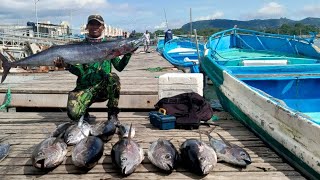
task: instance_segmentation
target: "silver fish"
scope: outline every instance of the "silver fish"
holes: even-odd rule
[[[11,67],[20,66],[54,66],[54,60],[61,59],[68,64],[79,64],[90,63],[100,61],[107,59],[112,59],[121,55],[131,52],[138,47],[143,42],[143,38],[130,38],[123,40],[118,40],[110,42],[103,42],[95,43],[83,42],[65,45],[53,46],[48,49],[27,57],[18,61],[10,62],[8,60],[4,55],[0,53],[0,59],[2,60],[3,72],[1,83],[4,81],[6,77],[9,72]]]
[[[91,130],[90,132],[93,136],[97,136],[101,138],[104,142],[107,142],[112,139],[112,138],[116,131],[116,125],[111,121],[107,121],[105,122],[99,123],[93,126],[91,126]]]
[[[90,136],[86,138],[81,140],[78,144],[76,144],[72,151],[72,161],[75,166],[90,169],[94,167],[98,162],[101,157],[102,157],[104,149],[104,145],[103,141],[99,138],[94,136]]]
[[[81,125],[75,124],[70,126],[66,131],[64,135],[64,139],[67,144],[70,145],[74,145],[81,141],[83,139],[89,136],[91,127],[87,122],[83,122]]]
[[[217,156],[213,148],[208,145],[200,140],[196,139],[188,139],[181,145],[180,149],[181,155],[181,159],[183,162],[189,169],[197,174],[201,175],[205,175],[209,174],[212,169],[216,166],[217,162]]]
[[[57,137],[51,137],[44,140],[39,144],[37,146],[34,150],[32,154],[32,163],[34,167],[44,169],[48,169],[53,168],[57,166],[63,162],[66,156],[67,152],[67,145],[61,138]]]
[[[222,161],[238,166],[242,167],[246,167],[247,165],[251,164],[251,159],[248,153],[242,148],[234,144],[232,144],[230,143],[219,134],[217,133],[221,140],[213,138],[210,134],[210,133],[214,128],[210,131],[204,133],[208,136],[210,143],[211,147],[216,151],[218,159],[218,161]]]
[[[179,154],[177,150],[174,146],[169,140],[159,139],[158,140],[153,142],[150,146],[148,150],[148,158],[151,162],[153,164],[159,168],[166,171],[174,171],[172,170],[176,168],[177,163],[179,159]]]
[[[137,166],[143,161],[144,157],[143,149],[142,149],[138,143],[131,139],[131,135],[132,123],[129,132],[128,138],[124,138],[120,139],[117,143],[113,145],[111,152],[112,161],[115,166],[121,169],[121,173],[126,176],[129,175],[134,172]]]
[[[124,137],[128,138],[129,134],[130,125],[126,124],[121,124],[119,125],[118,126],[118,133],[121,139],[122,138],[126,138]],[[131,138],[133,138],[135,134],[135,129],[136,128],[132,127],[131,132]]]
[[[10,144],[8,143],[0,143],[0,162],[5,158],[8,156],[10,149]]]

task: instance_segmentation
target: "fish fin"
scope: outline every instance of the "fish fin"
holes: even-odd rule
[[[200,141],[202,141],[202,138],[200,128],[198,131],[200,137]]]
[[[60,135],[59,133],[59,137],[58,135],[55,140],[54,140],[52,144],[56,144],[61,138],[62,140],[62,138],[64,134],[65,133],[61,133]]]
[[[223,137],[218,133],[216,131],[216,135],[217,133],[218,135],[221,139],[227,146],[232,147],[232,145]]]
[[[11,68],[11,65],[6,57],[1,53],[0,54],[0,58],[2,62],[3,71],[2,80],[1,78],[1,83],[3,83],[3,82],[6,78]]]
[[[131,122],[128,135],[128,140],[130,143],[131,138],[132,124]]]

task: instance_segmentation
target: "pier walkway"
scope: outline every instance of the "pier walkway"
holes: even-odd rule
[[[147,150],[151,142],[161,138],[170,139],[177,148],[188,138],[200,138],[197,130],[160,130],[153,127],[150,123],[148,117],[148,112],[153,110],[153,106],[158,100],[158,76],[168,72],[181,72],[174,68],[155,52],[152,53],[139,53],[135,54],[125,71],[119,73],[122,85],[120,106],[122,111],[119,115],[120,122],[128,124],[132,123],[136,130],[135,140],[143,147],[146,157],[133,174],[127,177],[121,176],[112,164],[110,154],[112,145],[119,139],[116,134],[111,141],[105,144],[104,154],[97,165],[88,172],[77,168],[72,164],[70,151],[68,152],[66,160],[54,170],[47,172],[42,171],[33,167],[30,158],[34,147],[45,138],[61,123],[69,121],[65,111],[67,93],[74,88],[76,77],[65,71],[57,71],[46,73],[9,74],[5,82],[0,85],[0,102],[3,102],[7,89],[10,85],[12,94],[11,112],[0,112],[0,138],[5,137],[5,142],[12,144],[10,153],[0,164],[0,179],[74,179],[175,179],[232,179],[243,180],[299,179],[305,179],[301,175],[251,132],[226,112],[214,112],[220,119],[215,122],[218,127],[214,130],[231,142],[243,147],[250,155],[253,162],[246,168],[240,168],[220,162],[209,175],[202,177],[192,173],[180,166],[170,174],[164,173],[151,164],[146,155]],[[91,119],[97,122],[106,120],[108,114],[104,112],[91,111]],[[45,108],[60,108],[62,112],[41,111]],[[105,109],[105,102],[94,105],[95,109]],[[202,125],[199,130],[208,130],[211,128]],[[23,112],[24,108],[29,108],[31,112]],[[202,136],[203,141],[208,142],[207,137]],[[218,135],[213,132],[212,136],[218,138]]]

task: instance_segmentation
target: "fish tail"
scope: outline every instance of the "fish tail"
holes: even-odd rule
[[[2,80],[1,78],[1,83],[3,83],[3,82],[6,78],[11,68],[11,65],[6,57],[1,53],[0,54],[0,58],[2,62],[3,71]]]

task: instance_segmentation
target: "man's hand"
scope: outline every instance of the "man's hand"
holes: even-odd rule
[[[63,58],[59,58],[61,57],[58,58],[52,62],[55,64],[53,65],[59,68],[63,68],[68,66],[67,65],[64,61]]]

